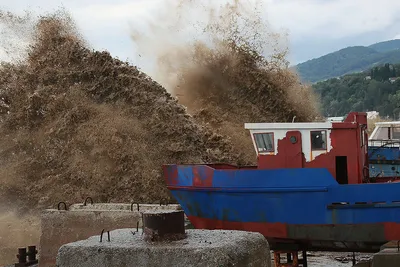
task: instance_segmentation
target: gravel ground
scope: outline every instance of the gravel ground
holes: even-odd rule
[[[308,258],[308,266],[311,267],[349,267],[353,266],[352,261],[352,253],[346,253],[326,252],[307,252]],[[368,260],[373,254],[356,253],[356,259],[357,263],[362,260]],[[273,254],[271,251],[272,255],[273,260]]]

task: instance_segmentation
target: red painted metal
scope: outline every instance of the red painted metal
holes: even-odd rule
[[[197,229],[216,229],[237,230],[241,230],[253,232],[258,232],[264,235],[264,236],[276,239],[286,239],[291,237],[288,234],[288,225],[283,223],[272,223],[264,222],[260,223],[250,222],[246,223],[240,222],[236,222],[217,220],[193,216],[188,216],[188,218]],[[382,236],[382,239],[391,240],[400,240],[400,223],[383,223],[379,224],[374,224],[383,226],[384,230],[384,236]],[[331,228],[336,225],[309,225],[307,226],[312,229],[316,227],[325,228],[329,232]],[[305,224],[304,227],[307,227]]]
[[[255,223],[251,222],[247,223],[237,222],[233,222],[203,218],[194,216],[188,216],[188,218],[197,229],[217,229],[238,230],[242,230],[246,231],[259,232],[265,236],[269,236],[277,238],[284,238],[288,237],[286,224],[280,223]]]
[[[258,168],[261,169],[289,168],[302,168],[305,160],[302,151],[302,144],[301,133],[298,131],[289,131],[286,133],[286,137],[278,141],[278,151],[277,155],[260,155],[258,159]],[[290,140],[292,136],[296,137],[297,141],[296,143],[292,144]]]
[[[299,266],[298,251],[274,251],[274,263],[275,267],[297,267]],[[292,260],[290,262],[288,259],[286,263],[281,263],[281,254],[287,254],[291,255]]]
[[[385,238],[388,240],[400,240],[400,224],[398,223],[394,223],[388,222],[390,223],[384,223],[384,228]]]
[[[198,187],[210,187],[212,186],[214,171],[213,169],[209,168],[203,169],[205,168],[201,169],[207,173],[205,175],[200,173],[199,171],[199,167],[198,166],[193,168],[193,186]]]
[[[368,176],[368,156],[367,151],[368,137],[364,129],[366,126],[366,113],[350,113],[344,122],[332,123],[332,127],[330,136],[332,149],[327,153],[319,155],[313,160],[306,162],[301,145],[301,133],[297,131],[288,131],[285,138],[278,140],[278,151],[276,155],[259,155],[258,160],[258,169],[264,169],[291,168],[327,168],[332,175],[336,178],[336,156],[346,156],[347,160],[348,184],[359,184],[364,180],[364,176]],[[290,136],[295,136],[298,140],[294,145],[290,141]]]
[[[167,166],[162,166],[163,172],[164,177],[168,177],[166,182],[169,184],[173,185],[177,185],[179,181],[178,180],[178,168],[176,166],[169,168],[165,167]],[[171,170],[170,172],[167,170]]]

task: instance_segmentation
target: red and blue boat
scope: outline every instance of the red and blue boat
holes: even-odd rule
[[[194,227],[198,229],[220,229],[253,231],[262,233],[268,240],[272,250],[282,250],[313,251],[317,250],[375,252],[385,243],[392,240],[400,240],[400,183],[392,183],[371,181],[370,174],[367,122],[367,113],[352,112],[341,122],[332,121],[309,123],[246,123],[245,128],[249,130],[258,159],[257,166],[236,166],[225,164],[164,165],[163,170],[167,187],[181,206]]]
[[[400,149],[400,121],[394,121],[390,122],[376,122],[374,130],[369,138],[368,155],[371,180],[374,181],[391,181],[391,182],[400,180]]]

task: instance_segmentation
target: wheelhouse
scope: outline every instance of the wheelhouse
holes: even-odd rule
[[[302,123],[246,123],[245,128],[250,131],[255,151],[258,157],[258,169],[297,168],[327,168],[340,184],[353,184],[362,183],[364,179],[368,177],[368,162],[367,153],[368,149],[367,122],[366,113],[351,113],[342,121],[329,120],[324,122]]]

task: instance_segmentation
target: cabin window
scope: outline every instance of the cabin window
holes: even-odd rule
[[[323,131],[311,131],[311,146],[312,150],[326,150],[327,146],[326,141],[326,132],[325,130]]]
[[[385,140],[389,139],[389,128],[387,127],[379,127],[376,132],[375,136],[373,136],[373,139],[378,140],[380,139]]]
[[[273,133],[258,133],[253,135],[256,143],[258,153],[273,152],[274,152],[274,137]]]
[[[396,127],[391,129],[393,130],[393,134],[392,139],[400,139],[400,128]]]

